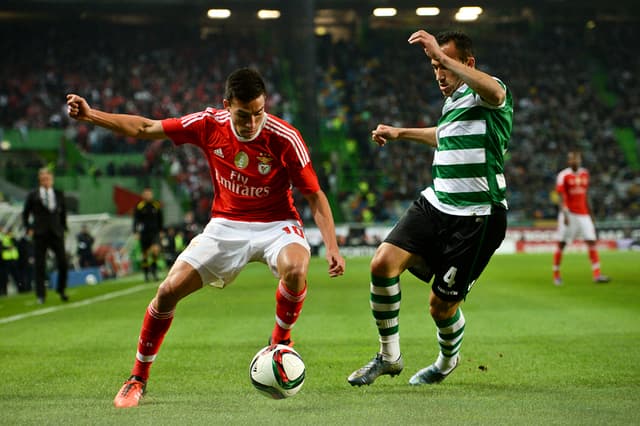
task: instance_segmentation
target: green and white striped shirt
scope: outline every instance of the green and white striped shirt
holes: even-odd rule
[[[507,149],[512,129],[513,106],[511,93],[501,80],[495,79],[506,89],[506,98],[502,105],[494,106],[487,103],[465,83],[449,97],[445,101],[436,131],[437,145],[432,166],[433,184],[421,193],[434,207],[446,213],[460,216],[489,215],[493,205],[501,205],[506,209],[506,183],[504,175],[504,155]]]

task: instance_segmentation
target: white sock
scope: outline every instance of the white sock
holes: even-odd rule
[[[380,336],[380,353],[382,354],[383,360],[393,362],[398,360],[401,354],[400,349],[399,334],[395,334],[390,336]]]
[[[436,361],[435,366],[439,369],[441,373],[446,374],[456,366],[457,362],[458,355],[451,357],[446,357],[440,352]]]

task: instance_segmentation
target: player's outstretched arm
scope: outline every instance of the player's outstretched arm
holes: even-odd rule
[[[345,266],[345,260],[340,254],[335,231],[335,226],[329,202],[324,192],[320,190],[311,194],[305,194],[304,197],[309,203],[314,220],[320,231],[322,236],[326,251],[326,258],[329,265],[329,276],[334,277],[339,276],[344,274]]]
[[[506,91],[493,77],[475,68],[475,58],[471,57],[464,63],[452,58],[445,54],[438,44],[436,38],[431,34],[424,30],[420,30],[413,33],[407,41],[411,44],[417,44],[421,46],[430,59],[438,62],[444,67],[454,73],[466,83],[487,102],[492,105],[497,106],[502,105],[506,97]]]
[[[163,139],[166,137],[160,120],[153,120],[143,117],[135,115],[109,113],[91,108],[85,99],[75,94],[67,94],[67,107],[69,117],[80,121],[84,121],[113,131],[122,134],[140,139]]]
[[[437,147],[436,131],[437,127],[421,128],[401,128],[380,124],[372,132],[372,140],[380,146],[384,146],[390,140],[402,139],[409,140],[425,144],[433,147]]]

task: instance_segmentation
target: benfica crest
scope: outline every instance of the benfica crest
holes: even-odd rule
[[[266,154],[262,154],[257,157],[257,158],[259,162],[258,167],[259,174],[260,173],[264,175],[268,174],[271,170],[271,164],[270,164],[273,160],[271,157]]]

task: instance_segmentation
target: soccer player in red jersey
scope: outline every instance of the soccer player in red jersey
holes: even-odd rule
[[[568,167],[559,172],[556,183],[556,190],[560,196],[558,224],[558,245],[553,257],[553,277],[555,285],[562,285],[562,280],[560,272],[560,267],[563,251],[567,243],[570,243],[576,239],[583,239],[588,247],[588,252],[592,267],[593,281],[597,283],[605,283],[610,281],[609,277],[601,274],[599,256],[596,246],[596,232],[589,205],[588,195],[589,181],[589,171],[581,166],[582,158],[580,151],[573,150],[568,152],[567,161]]]
[[[91,108],[85,99],[75,94],[67,95],[68,113],[70,117],[137,138],[153,140],[169,138],[177,145],[189,143],[201,148],[209,163],[214,191],[210,222],[179,256],[148,306],[143,321],[134,365],[131,374],[114,399],[114,405],[120,408],[137,406],[145,390],[150,368],[173,319],[176,306],[181,299],[208,284],[221,289],[232,282],[248,262],[259,261],[265,263],[279,280],[276,296],[276,316],[270,342],[291,344],[291,329],[299,316],[307,291],[307,275],[310,251],[300,217],[294,205],[291,187],[295,186],[308,201],[325,246],[329,276],[334,277],[344,274],[345,262],[339,251],[331,209],[325,194],[321,189],[304,140],[296,128],[265,111],[266,90],[264,81],[257,71],[243,67],[231,73],[226,80],[223,109],[210,108],[178,118],[154,120],[134,115],[108,113]]]

